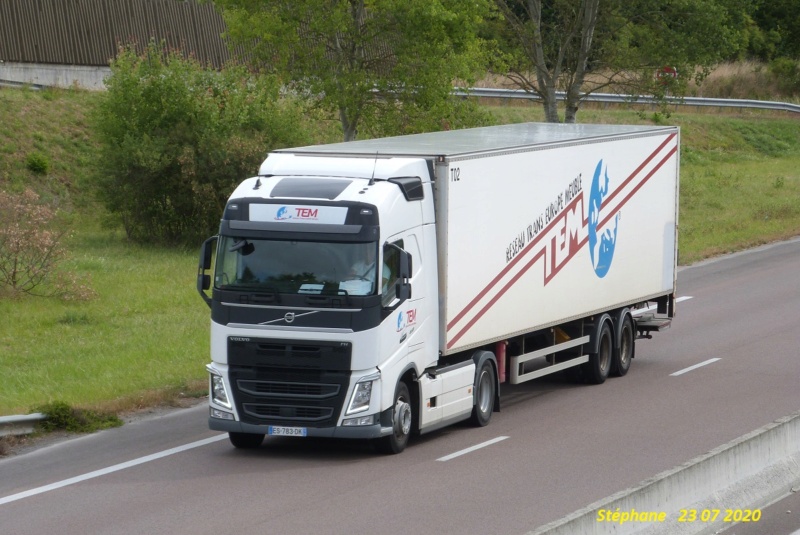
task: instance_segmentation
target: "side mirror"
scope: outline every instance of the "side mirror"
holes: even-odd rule
[[[211,299],[206,292],[211,286],[211,277],[204,272],[212,268],[212,257],[215,246],[219,236],[213,236],[205,241],[201,247],[200,254],[197,277],[197,289],[199,293],[208,306],[211,307]]]
[[[211,265],[213,249],[209,245],[216,242],[218,236],[213,236],[205,241],[201,247],[201,250],[199,268],[202,270],[207,270],[211,268]]]

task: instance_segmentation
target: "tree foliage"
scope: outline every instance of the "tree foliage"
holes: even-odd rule
[[[753,0],[756,5],[752,16],[754,29],[752,33],[753,37],[750,44],[750,52],[761,59],[768,60],[779,57],[800,60],[800,0]]]
[[[252,75],[240,67],[226,67],[220,72],[206,69],[195,61],[185,59],[177,53],[165,52],[160,45],[152,42],[141,56],[131,47],[122,49],[111,65],[112,74],[106,81],[107,89],[94,120],[101,146],[98,162],[98,194],[109,212],[122,223],[129,238],[138,242],[173,244],[195,244],[215,231],[228,195],[242,178],[255,174],[261,161],[271,148],[306,143],[299,109],[278,102],[279,86],[273,77]]]
[[[254,64],[278,74],[287,86],[339,117],[345,140],[355,139],[361,130],[376,135],[463,126],[487,121],[474,105],[451,99],[454,81],[472,82],[483,66],[482,46],[477,33],[489,4],[484,0],[216,0],[215,5],[222,10],[231,42],[245,45]]]
[[[690,79],[701,81],[715,63],[734,54],[746,45],[740,22],[748,13],[749,0],[603,0],[556,0],[549,2],[538,0],[494,0],[501,17],[494,27],[501,51],[498,67],[519,87],[538,96],[542,100],[547,121],[560,122],[556,91],[565,91],[564,121],[573,122],[583,99],[589,94],[603,90],[629,94],[651,94],[662,97],[667,91],[681,95]],[[659,71],[668,75],[659,78]],[[678,77],[668,76],[674,71]]]

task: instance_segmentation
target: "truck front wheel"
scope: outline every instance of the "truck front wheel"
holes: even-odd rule
[[[256,434],[233,432],[229,432],[229,439],[234,447],[242,449],[253,449],[259,447],[262,443],[265,435],[261,434]]]
[[[396,454],[401,452],[406,448],[412,427],[412,416],[411,399],[407,385],[402,381],[397,384],[395,395],[395,402],[392,414],[392,434],[378,439],[375,444],[376,448],[380,453],[389,454]]]
[[[470,420],[471,424],[477,427],[482,427],[487,425],[491,418],[494,407],[496,381],[492,364],[487,359],[482,364],[478,374],[475,387],[475,403]]]

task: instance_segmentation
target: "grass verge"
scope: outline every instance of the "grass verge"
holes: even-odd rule
[[[98,297],[88,302],[68,302],[52,299],[30,298],[0,300],[0,316],[8,320],[0,323],[0,373],[5,379],[5,386],[0,391],[0,414],[27,413],[32,407],[58,400],[86,408],[125,411],[165,402],[177,395],[197,396],[206,393],[204,365],[208,360],[208,310],[195,292],[196,253],[182,250],[151,249],[127,243],[119,233],[111,233],[89,223],[81,223],[69,245],[72,254],[69,269],[88,278]]]

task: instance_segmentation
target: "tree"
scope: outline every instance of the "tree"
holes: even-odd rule
[[[403,132],[464,126],[486,120],[467,104],[454,100],[451,94],[455,80],[471,83],[483,66],[481,42],[477,33],[488,7],[488,0],[215,0],[215,5],[221,9],[231,41],[248,50],[250,64],[277,73],[289,89],[312,100],[325,110],[338,114],[345,140],[355,139],[362,127],[373,134],[384,134],[387,129]]]
[[[229,66],[218,72],[207,69],[195,61],[184,59],[178,52],[165,52],[160,44],[151,43],[143,54],[137,55],[133,47],[123,48],[111,64],[111,75],[106,80],[107,89],[93,119],[99,141],[97,192],[110,214],[123,225],[129,239],[137,242],[194,245],[215,231],[228,196],[241,179],[254,175],[268,150],[307,142],[299,111],[288,101],[279,102],[279,84],[269,76],[252,76],[244,68]]]
[[[604,90],[633,95],[648,94],[663,96],[669,91],[681,95],[692,78],[699,82],[708,74],[713,64],[734,54],[745,42],[734,22],[749,8],[749,0],[736,0],[723,4],[722,0],[570,0],[494,0],[502,19],[493,25],[501,53],[499,63],[514,84],[540,98],[548,122],[559,122],[557,91],[565,91],[564,122],[572,123],[583,100],[592,93]]]

